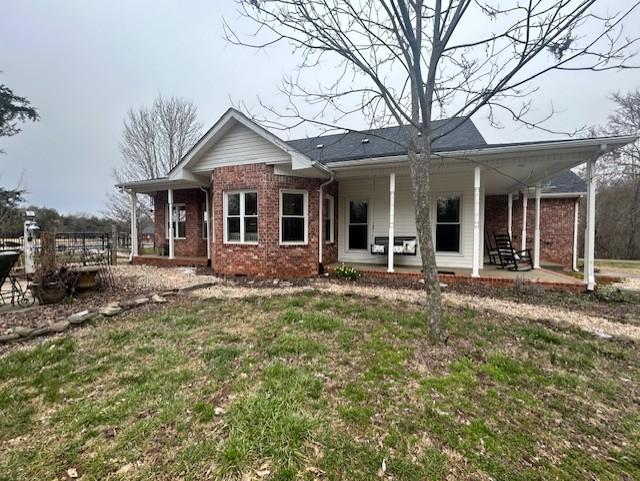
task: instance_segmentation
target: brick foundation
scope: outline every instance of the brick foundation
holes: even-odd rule
[[[421,272],[397,272],[391,273],[379,270],[369,270],[365,269],[359,271],[362,281],[378,284],[382,284],[395,287],[401,287],[420,288],[424,285],[419,281],[423,278]],[[439,281],[446,284],[462,283],[460,284],[482,284],[502,288],[513,288],[516,282],[514,278],[488,277],[473,278],[468,276],[445,274],[438,274]],[[578,283],[566,283],[539,281],[527,281],[529,285],[537,286],[547,291],[553,291],[577,293],[582,293],[586,291],[586,285]],[[333,275],[333,268],[328,272]]]
[[[541,262],[547,262],[559,264],[566,267],[571,267],[573,259],[573,247],[575,198],[541,198],[540,234],[540,256]],[[498,196],[485,196],[485,231],[492,235],[492,233],[507,233],[507,210],[508,202],[506,194]],[[521,245],[522,229],[522,197],[514,197],[513,204],[512,232],[514,248],[519,249]],[[527,248],[533,249],[534,243],[535,215],[535,198],[529,198],[527,209]]]

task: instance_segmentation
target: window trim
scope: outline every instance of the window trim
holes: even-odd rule
[[[443,193],[435,193],[433,199],[433,217],[434,221],[433,228],[433,240],[434,252],[439,255],[446,255],[459,256],[463,255],[463,201],[464,197],[462,193],[454,192],[449,193],[445,192]],[[437,250],[437,228],[439,224],[444,225],[459,225],[458,247],[458,251],[441,251]],[[459,213],[458,222],[438,222],[437,215],[437,202],[439,198],[455,198],[456,196],[459,200]]]
[[[223,240],[224,244],[241,245],[258,245],[260,237],[258,234],[258,241],[245,241],[245,226],[244,219],[247,217],[255,217],[258,222],[260,211],[258,201],[258,191],[254,189],[245,189],[241,190],[223,191],[223,229],[224,233]],[[228,235],[228,196],[238,194],[240,195],[240,210],[238,216],[231,216],[240,218],[240,241],[229,240]],[[255,193],[258,210],[256,215],[245,216],[245,193]]]
[[[173,220],[174,224],[174,235],[173,240],[185,240],[186,236],[187,210],[185,203],[175,203],[174,201],[173,206],[177,213],[179,207],[183,207],[185,212],[185,236],[183,237],[178,236],[179,229],[178,226],[178,215],[174,216]],[[165,228],[164,226],[165,234],[165,239],[168,240],[169,238],[169,230],[167,229],[169,226],[169,205],[168,201],[165,205]]]
[[[309,195],[308,190],[298,189],[279,189],[279,244],[283,246],[308,245],[308,226],[309,222],[308,203],[308,199]],[[304,241],[283,241],[283,234],[282,221],[283,219],[283,194],[303,194],[303,214],[302,218],[304,219]],[[286,217],[300,218],[301,216],[286,215]]]
[[[367,206],[367,244],[369,244],[372,239],[371,232],[371,203],[368,196],[363,196],[350,197],[346,198],[346,211],[345,220],[346,224],[345,237],[345,252],[354,253],[369,253],[369,245],[363,249],[352,249],[349,245],[349,226],[351,225],[350,218],[350,206],[351,202],[366,202]],[[362,224],[353,224],[356,225],[364,225]]]
[[[325,218],[322,219],[322,223],[323,229],[322,228],[323,235],[323,239],[324,243],[328,245],[335,243],[335,205],[334,196],[330,194],[324,194],[324,196],[328,202],[329,206],[328,213],[330,214],[327,220],[331,221],[330,222],[330,235],[329,239],[326,239],[325,226],[324,228]],[[323,205],[323,217],[326,215],[325,210]]]

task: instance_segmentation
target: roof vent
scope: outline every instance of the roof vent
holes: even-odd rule
[[[417,135],[419,136],[417,137],[419,137],[423,136],[422,135],[421,131],[420,133],[419,131]]]
[[[316,149],[322,149],[324,148],[324,144],[321,143],[316,145]]]
[[[361,140],[362,145],[363,144],[367,144],[369,143],[369,139],[367,138],[365,138]]]

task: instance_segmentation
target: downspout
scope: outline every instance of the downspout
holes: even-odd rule
[[[323,192],[324,188],[335,180],[335,173],[330,169],[316,161],[312,165],[329,174],[331,178],[319,185],[319,206],[318,229],[319,236],[318,241],[319,250],[318,253],[318,264],[319,274],[324,274],[323,257],[323,246],[324,242],[323,235]]]
[[[211,214],[210,210],[211,210],[210,190],[200,186],[200,190],[205,193],[205,201],[207,220],[207,252],[208,262],[209,266],[212,266],[212,256],[211,248],[212,238],[211,233],[212,229]]]

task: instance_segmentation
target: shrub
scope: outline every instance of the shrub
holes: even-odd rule
[[[355,280],[360,277],[360,273],[354,267],[346,265],[343,263],[335,269],[335,274],[337,278],[351,280]]]

